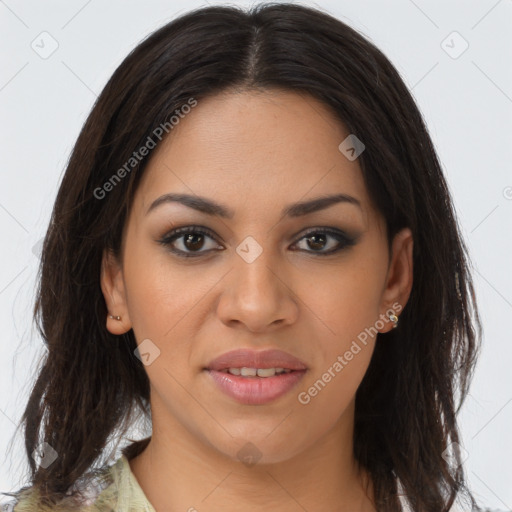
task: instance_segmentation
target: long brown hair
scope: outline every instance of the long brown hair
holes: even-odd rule
[[[367,146],[358,159],[370,197],[385,219],[389,242],[402,227],[410,227],[414,237],[412,294],[400,318],[399,328],[383,335],[385,342],[377,344],[368,370],[356,394],[354,453],[357,461],[368,470],[373,482],[376,508],[382,512],[401,511],[397,497],[397,476],[414,512],[446,512],[460,493],[476,508],[466,482],[458,451],[451,448],[460,442],[456,416],[466,396],[478,352],[481,329],[469,267],[469,257],[460,232],[447,184],[426,126],[410,93],[390,61],[367,39],[341,21],[318,10],[294,4],[261,4],[249,10],[219,6],[196,9],[174,20],[147,37],[122,62],[101,93],[79,135],[57,195],[43,248],[34,315],[41,335],[48,349],[22,418],[31,482],[45,503],[56,503],[99,459],[110,439],[125,435],[133,412],[138,408],[149,416],[149,381],[143,365],[133,354],[137,344],[132,331],[118,337],[105,330],[107,310],[100,286],[101,255],[107,247],[119,256],[122,232],[138,183],[152,155],[142,158],[108,189],[104,197],[98,192],[162,124],[193,97],[196,101],[226,90],[277,89],[294,91],[322,101],[345,126]],[[31,454],[41,442],[46,442],[58,452],[58,458],[46,468],[36,464]],[[126,453],[133,456],[146,446],[147,440],[131,445]]]

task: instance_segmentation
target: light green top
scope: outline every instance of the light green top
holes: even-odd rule
[[[72,507],[67,499],[52,507],[35,507],[36,497],[31,487],[25,492],[13,508],[11,503],[1,509],[10,512],[68,512],[72,511],[89,512],[155,512],[155,510],[145,495],[131,470],[128,460],[123,454],[115,463],[103,469],[87,487],[84,493],[87,499],[80,508]]]
[[[98,471],[95,477],[90,480],[83,493],[85,500],[80,508],[70,506],[70,501],[67,499],[52,507],[36,507],[36,497],[32,487],[28,488],[21,496],[14,507],[12,503],[0,507],[0,511],[9,512],[156,512],[147,498],[131,470],[128,459],[123,454],[111,466],[106,466]],[[404,499],[399,493],[401,505],[404,512],[413,512]],[[459,512],[464,509],[456,505],[449,512]]]

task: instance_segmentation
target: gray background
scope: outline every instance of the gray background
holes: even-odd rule
[[[471,254],[484,329],[483,348],[471,390],[460,417],[466,461],[465,466],[472,489],[484,505],[494,509],[512,509],[512,433],[512,352],[509,322],[512,317],[512,273],[510,269],[512,221],[511,124],[512,104],[511,38],[512,0],[448,1],[397,0],[393,2],[326,0],[317,3],[301,2],[327,11],[368,36],[392,61],[415,96],[429,128],[447,176],[465,239]],[[40,245],[66,162],[80,129],[95,100],[116,67],[139,41],[177,15],[206,2],[162,1],[70,1],[0,0],[0,30],[4,42],[1,47],[0,90],[1,146],[0,226],[2,234],[0,280],[0,324],[3,332],[0,347],[0,490],[11,490],[24,483],[25,463],[21,435],[11,443],[44,347],[30,322],[31,318]],[[246,6],[253,2],[234,2]]]

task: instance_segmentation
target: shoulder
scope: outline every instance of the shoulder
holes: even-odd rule
[[[45,505],[40,503],[38,487],[32,486],[24,487],[17,491],[9,493],[10,500],[0,506],[0,512],[109,512],[118,511],[117,504],[119,492],[123,490],[119,488],[120,481],[119,476],[126,472],[126,464],[129,470],[128,461],[123,461],[120,457],[115,463],[90,471],[79,480],[73,487],[73,493],[54,505]]]

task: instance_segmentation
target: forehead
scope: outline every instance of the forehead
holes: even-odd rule
[[[136,195],[136,203],[144,212],[161,193],[176,192],[213,197],[220,203],[230,205],[238,217],[248,214],[279,209],[285,204],[326,194],[343,193],[358,197],[364,208],[369,208],[366,190],[358,162],[349,160],[339,151],[339,145],[349,134],[345,127],[322,103],[307,95],[285,91],[252,91],[237,93],[225,93],[203,99],[187,114],[182,116],[169,135],[152,154]]]

